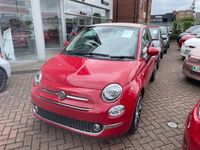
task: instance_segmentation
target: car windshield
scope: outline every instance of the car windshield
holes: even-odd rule
[[[189,33],[195,30],[196,28],[197,27],[193,26],[191,27],[185,31],[185,32]]]
[[[200,33],[200,28],[199,28],[195,29],[195,30],[190,33],[192,34],[196,34]]]
[[[149,28],[151,36],[153,40],[158,40],[159,38],[159,30],[156,28]]]
[[[167,35],[168,33],[167,28],[165,27],[160,27],[161,31],[162,36],[163,35]]]
[[[197,34],[196,38],[200,38],[200,33],[198,34]]]
[[[86,57],[94,57],[106,59],[134,59],[136,53],[138,40],[139,28],[129,27],[104,26],[93,26],[84,29],[73,39],[63,52],[66,54],[71,55],[76,55]]]

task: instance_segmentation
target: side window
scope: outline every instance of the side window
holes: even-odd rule
[[[150,43],[150,39],[149,34],[146,29],[143,31],[142,40],[142,52],[141,57],[146,59],[147,60],[148,60],[148,56],[147,51],[148,47],[146,46]]]
[[[142,49],[144,49],[147,45],[147,43],[148,45],[150,41],[148,33],[146,29],[143,31],[142,42]]]

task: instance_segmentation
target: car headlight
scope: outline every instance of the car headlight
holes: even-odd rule
[[[122,92],[122,87],[118,84],[111,84],[106,87],[104,89],[102,93],[102,99],[107,102],[111,102],[115,101],[121,96]]]
[[[118,105],[116,106],[115,106],[110,109],[109,110],[108,112],[109,116],[114,117],[115,117],[119,116],[123,114],[125,110],[125,107],[122,105]]]
[[[42,72],[40,70],[36,75],[34,80],[34,84],[37,85],[39,85],[41,81],[42,77]]]

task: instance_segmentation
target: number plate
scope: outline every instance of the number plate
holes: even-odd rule
[[[190,53],[190,50],[184,50],[186,51],[183,53],[188,54]]]
[[[192,71],[200,73],[200,68],[195,66],[192,66]]]

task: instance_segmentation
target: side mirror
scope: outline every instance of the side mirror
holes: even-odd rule
[[[68,46],[70,42],[69,41],[65,41],[64,43],[64,47],[67,47]]]
[[[147,55],[154,56],[155,56],[159,54],[159,50],[157,48],[153,47],[149,47],[147,53],[149,54]]]
[[[165,40],[167,39],[167,36],[166,35],[162,35],[162,39]]]

